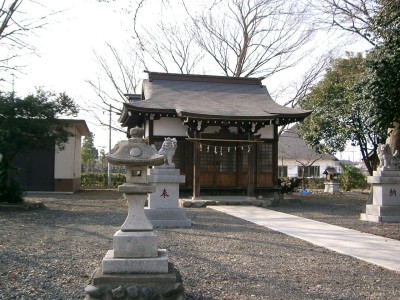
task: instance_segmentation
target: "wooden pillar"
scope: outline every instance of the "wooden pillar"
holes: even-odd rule
[[[274,125],[274,132],[273,147],[272,152],[273,158],[272,156],[273,168],[273,183],[274,187],[278,187],[279,186],[278,181],[279,174],[278,173],[278,153],[279,151],[278,146],[279,142],[278,127],[277,125]]]
[[[237,182],[237,187],[242,188],[244,188],[243,180],[242,177],[244,172],[243,171],[243,154],[242,150],[238,147],[237,148],[236,154],[237,164],[237,174],[236,178]],[[237,144],[234,144],[233,147],[237,146]]]
[[[200,144],[198,143],[194,143],[193,148],[193,198],[198,198],[200,195]]]
[[[255,164],[255,145],[249,145],[250,149],[250,151],[248,154],[248,177],[247,196],[250,197],[254,197],[255,179],[255,173],[256,169]]]
[[[154,142],[154,136],[153,132],[154,130],[154,122],[151,118],[148,123],[149,128],[148,129],[148,137],[149,145],[153,144]]]

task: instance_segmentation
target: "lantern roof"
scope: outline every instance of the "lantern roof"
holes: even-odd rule
[[[108,155],[107,156],[107,160],[112,164],[116,165],[137,166],[155,166],[164,164],[165,156],[158,154],[156,149],[145,143],[143,137],[144,132],[143,128],[135,127],[130,130],[131,138],[119,142],[117,148]]]

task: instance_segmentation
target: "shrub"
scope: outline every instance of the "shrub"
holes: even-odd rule
[[[297,187],[299,187],[302,181],[302,179],[298,177],[294,177],[290,178],[286,177],[281,177],[283,178],[278,178],[278,183],[282,188],[282,192],[285,193],[293,192]]]
[[[16,169],[9,167],[0,157],[0,202],[17,203],[22,203],[23,201],[24,191],[22,187],[15,179],[11,177],[11,171]]]
[[[325,185],[324,187],[325,178],[320,178],[314,177],[316,178],[307,178],[306,182],[309,189],[324,189]]]
[[[339,177],[340,188],[346,191],[350,191],[352,189],[364,189],[368,187],[367,181],[366,177],[359,168],[353,167],[355,166],[341,164],[342,173]]]

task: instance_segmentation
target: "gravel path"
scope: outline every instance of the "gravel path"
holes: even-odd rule
[[[170,260],[180,270],[188,299],[373,299],[400,299],[400,274],[328,250],[207,208],[186,209],[194,225],[190,228],[157,229],[160,247],[168,250]],[[72,195],[44,195],[28,198],[42,200],[47,208],[28,211],[0,211],[0,299],[83,299],[84,287],[88,284],[91,274],[99,265],[107,250],[112,248],[112,236],[125,219],[127,210],[125,202],[117,192],[85,192]],[[274,209],[329,223],[396,238],[400,236],[400,224],[374,224],[358,221],[359,214],[366,202],[365,196],[353,199],[348,196],[327,197],[323,196],[313,196],[304,200],[302,205],[286,203]]]

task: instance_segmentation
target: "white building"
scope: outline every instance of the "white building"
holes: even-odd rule
[[[73,135],[65,145],[64,143],[64,149],[60,151],[55,148],[51,150],[37,150],[33,148],[31,152],[19,155],[13,162],[12,165],[20,170],[15,176],[22,185],[25,190],[30,191],[74,192],[80,190],[81,168],[81,144],[82,136],[88,136],[90,133],[85,120],[61,120],[59,121],[65,123],[68,129]]]
[[[318,154],[315,150],[311,148],[299,137],[297,125],[295,125],[283,132],[279,138],[278,151],[278,169],[279,177],[302,177],[302,169],[304,166],[304,177],[324,177],[323,172],[329,167],[333,167],[339,172],[339,160],[333,155],[324,155]]]

